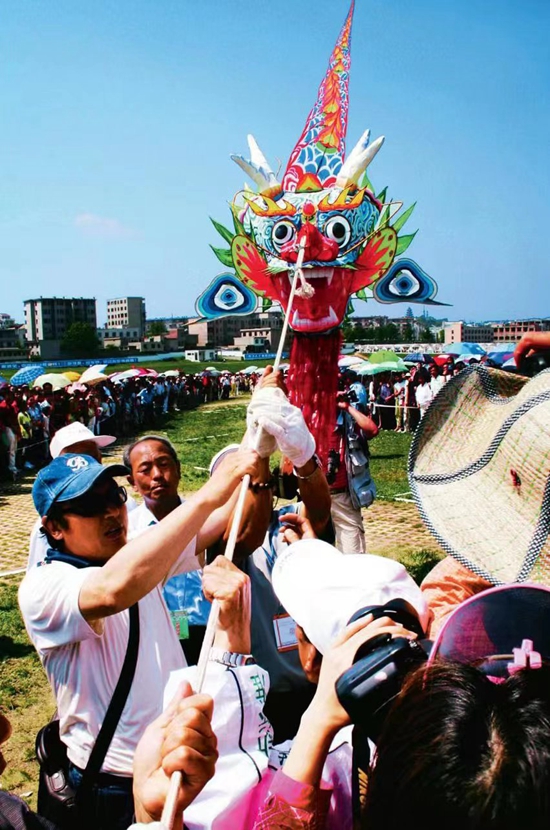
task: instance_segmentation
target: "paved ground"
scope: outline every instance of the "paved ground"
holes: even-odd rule
[[[400,559],[418,551],[439,551],[437,543],[424,527],[415,505],[410,503],[398,502],[376,501],[372,507],[364,511],[365,524],[368,552]],[[0,574],[23,567],[26,563],[29,534],[36,517],[31,495],[33,476],[28,474],[23,481],[15,485],[0,483]],[[123,448],[121,446],[106,454],[108,462],[121,461]]]

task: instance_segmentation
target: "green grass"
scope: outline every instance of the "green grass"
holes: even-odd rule
[[[377,437],[371,441],[369,445],[371,454],[371,472],[377,488],[377,499],[388,500],[393,500],[395,496],[409,491],[407,472],[407,460],[412,438],[411,434],[403,433],[397,433],[390,431],[381,431]]]
[[[0,579],[0,706],[13,725],[13,734],[3,751],[9,766],[2,776],[2,787],[20,795],[32,793],[27,799],[33,807],[36,801],[38,767],[34,754],[34,739],[37,732],[52,716],[55,706],[46,677],[34,648],[29,641],[19,611],[17,601],[18,577]]]

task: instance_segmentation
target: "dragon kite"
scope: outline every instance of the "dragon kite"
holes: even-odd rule
[[[394,259],[408,248],[416,234],[400,234],[415,205],[400,213],[404,204],[387,200],[387,188],[377,195],[366,170],[385,141],[383,136],[371,142],[368,129],[346,158],[345,141],[348,118],[351,32],[355,0],[351,4],[314,104],[280,182],[252,136],[248,136],[250,159],[235,154],[232,158],[257,186],[237,193],[231,204],[234,231],[212,221],[228,247],[212,249],[221,262],[235,271],[218,275],[197,301],[197,312],[204,318],[253,313],[260,303],[264,310],[276,300],[286,313],[300,244],[303,248],[302,287],[296,293],[290,312],[290,326],[294,333],[288,379],[291,401],[302,409],[317,442],[318,453],[325,466],[334,423],[341,335],[339,329],[347,314],[352,295],[367,300],[368,293],[381,303],[414,302],[436,305],[437,284],[410,258]]]

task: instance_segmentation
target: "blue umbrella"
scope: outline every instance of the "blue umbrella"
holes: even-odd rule
[[[2,376],[0,376],[0,388],[10,384],[9,383],[8,380]]]
[[[41,364],[29,364],[16,372],[11,379],[11,384],[17,386],[29,385],[38,377],[45,372],[45,367]]]
[[[490,352],[487,356],[489,360],[490,360],[498,366],[502,365],[511,358],[513,357],[513,350],[509,350],[507,351],[494,351]]]
[[[470,343],[460,342],[458,343],[451,344],[447,347],[447,353],[451,354],[462,355],[466,354],[475,355],[484,355],[486,352],[478,343]]]

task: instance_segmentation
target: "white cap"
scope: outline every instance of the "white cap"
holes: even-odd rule
[[[109,445],[116,441],[116,437],[109,435],[96,435],[80,422],[74,422],[57,431],[50,444],[50,453],[53,458],[57,458],[64,450],[73,445],[85,441],[93,441],[100,447],[104,447]]]
[[[211,460],[209,467],[209,471],[210,475],[213,475],[216,469],[221,462],[226,456],[235,452],[239,450],[241,445],[234,443],[226,446],[216,453]]]
[[[353,614],[362,608],[373,605],[384,605],[393,599],[403,599],[416,609],[423,629],[428,623],[428,608],[419,587],[401,564],[388,558],[365,554],[343,555],[332,546],[318,539],[308,539],[293,543],[277,558],[272,575],[272,584],[278,598],[288,613],[304,630],[308,638],[322,655],[345,627]]]

